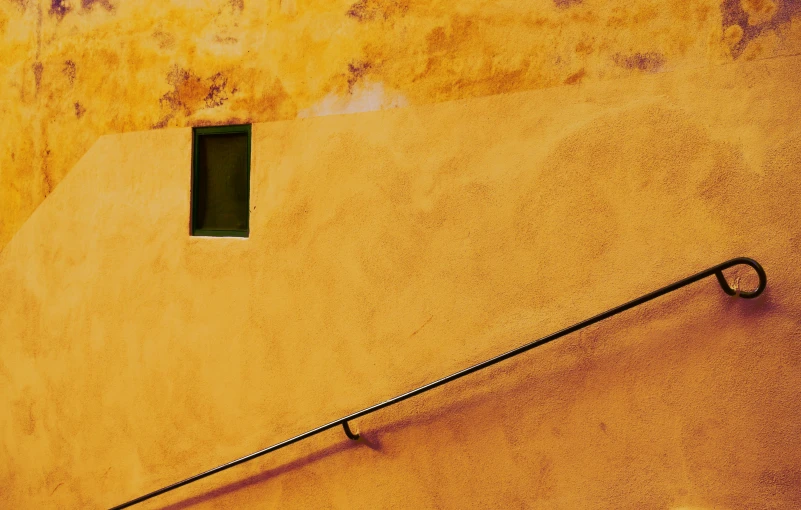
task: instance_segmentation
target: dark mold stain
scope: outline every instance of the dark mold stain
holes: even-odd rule
[[[238,40],[238,39],[229,36],[224,38],[219,36],[220,35],[216,35],[215,38],[215,42],[223,44],[233,44],[239,41]]]
[[[207,108],[211,108],[221,106],[228,98],[226,90],[227,88],[228,80],[222,73],[218,73],[211,77],[208,93],[204,99]]]
[[[75,102],[74,105],[75,115],[77,118],[81,118],[85,112],[86,110],[79,102]]]
[[[380,19],[387,20],[395,16],[405,14],[408,10],[409,6],[407,0],[360,0],[350,6],[346,15],[360,22],[366,22]]]
[[[52,179],[49,173],[49,168],[48,159],[51,152],[47,146],[45,148],[45,156],[43,159],[42,168],[41,166],[44,191],[45,196],[49,195],[53,189],[53,184]]]
[[[194,102],[190,96],[197,96],[196,91],[202,89],[203,87],[201,78],[188,70],[175,67],[168,75],[167,82],[174,87],[173,91],[166,93],[160,100],[161,104],[166,104],[173,110],[183,110],[186,115],[190,115],[193,111],[192,105],[187,103]]]
[[[181,111],[187,116],[202,108],[212,108],[220,106],[226,102],[229,98],[228,78],[221,73],[217,73],[208,78],[203,79],[195,74],[190,70],[183,69],[176,66],[170,72],[167,77],[167,82],[173,86],[173,90],[160,97],[160,103],[174,112]]]
[[[43,71],[43,64],[40,62],[35,62],[32,67],[33,67],[35,86],[36,92],[38,93],[41,83]]]
[[[110,0],[82,0],[82,10],[90,10],[96,5],[101,5],[105,10],[110,12],[114,10],[114,6]]]
[[[347,82],[348,84],[348,92],[352,93],[355,85],[362,80],[372,67],[372,64],[368,61],[360,61],[356,62],[352,62],[348,64],[348,68],[349,74]]]
[[[248,118],[233,117],[224,120],[216,119],[212,120],[208,119],[201,119],[193,120],[187,123],[187,126],[195,127],[218,126],[252,124],[254,119]]]
[[[51,4],[50,6],[49,13],[61,19],[72,9],[67,0],[51,0]]]
[[[562,9],[566,9],[572,6],[582,4],[583,0],[553,0],[554,3],[556,7]]]
[[[613,60],[619,66],[629,69],[634,69],[647,72],[656,72],[660,70],[665,63],[665,57],[660,53],[654,52],[638,53],[626,56],[619,54],[614,55]]]
[[[62,70],[63,73],[67,78],[72,85],[75,81],[76,75],[76,67],[75,63],[71,60],[67,60],[64,62],[64,66]]]
[[[749,4],[755,9],[768,13],[767,6],[774,2],[776,9],[771,17],[763,22],[753,25],[749,24],[749,15],[743,8],[742,0],[724,0],[720,6],[722,17],[722,26],[724,33],[724,39],[730,38],[730,50],[733,57],[737,58],[743,53],[749,42],[767,30],[780,30],[782,26],[789,22],[795,14],[801,13],[801,0],[776,0],[772,2],[768,0],[750,0]]]
[[[586,71],[583,67],[582,69],[566,78],[567,79],[563,82],[568,85],[576,84],[580,83],[586,75]]]
[[[174,114],[170,113],[163,117],[157,122],[152,125],[151,128],[154,129],[161,129],[167,127],[167,126],[169,122],[174,116]]]
[[[373,8],[374,2],[370,2],[369,0],[359,0],[350,7],[346,14],[351,17],[361,22],[374,20],[377,14],[377,10]]]

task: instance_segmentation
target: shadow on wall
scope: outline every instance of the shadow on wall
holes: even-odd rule
[[[258,484],[291,471],[302,468],[328,457],[350,449],[367,447],[374,450],[380,450],[380,444],[375,441],[362,438],[358,442],[352,441],[337,443],[312,454],[258,474],[244,479],[240,481],[223,486],[200,495],[189,498],[162,508],[162,510],[181,510],[189,508],[201,503],[214,500]]]
[[[700,435],[726,453],[733,447],[737,437],[745,433],[734,420],[721,431],[705,432],[709,410],[704,405],[694,411],[685,407],[689,395],[707,394],[709,399],[717,398],[714,389],[709,392],[709,381],[698,377],[710,368],[702,366],[728,342],[727,349],[738,352],[749,351],[754,329],[784,312],[769,297],[770,286],[759,301],[745,302],[720,295],[716,283],[710,280],[706,289],[687,290],[692,294],[668,296],[651,305],[645,316],[629,313],[619,316],[625,319],[600,323],[551,345],[478,373],[435,391],[449,391],[443,406],[441,396],[412,399],[360,420],[363,431],[360,441],[347,441],[340,427],[331,430],[342,440],[318,451],[263,472],[163,507],[167,510],[188,509],[259,485],[272,479],[329,459],[336,464],[324,469],[342,474],[341,464],[353,465],[341,453],[371,450],[390,460],[400,455],[442,455],[441,449],[475,449],[477,437],[486,437],[485,443],[501,441],[490,448],[512,458],[487,459],[500,479],[509,475],[502,470],[521,470],[521,478],[536,484],[535,499],[546,498],[554,489],[559,470],[582,470],[582,464],[594,465],[617,462],[664,463],[663,448],[676,448],[678,455],[687,457],[685,469],[705,475],[705,459],[692,458],[705,455],[687,435]],[[682,422],[680,444],[672,446],[662,427],[648,427],[677,417]],[[637,400],[651,400],[657,395],[662,402],[649,409],[650,419],[637,416],[644,410],[636,405]],[[547,371],[552,358],[569,358],[572,362],[561,370]],[[724,404],[734,413],[742,410],[744,395]],[[663,490],[660,480],[648,480],[642,491]],[[626,475],[626,468],[609,465],[607,477]],[[766,470],[755,470],[755,484],[763,484]],[[712,486],[726,485],[727,472],[721,472]],[[613,410],[621,393],[628,401],[623,409]],[[665,315],[682,316],[654,328]],[[541,460],[517,464],[519,455]],[[417,454],[398,447],[412,443]],[[462,444],[440,445],[441,438],[456,442]],[[603,479],[599,481],[614,488],[616,481]],[[742,367],[733,366],[724,370],[741,371]],[[695,342],[696,338],[708,338],[706,343]],[[536,354],[539,364],[531,366]],[[570,439],[583,436],[583,442]],[[757,324],[755,315],[764,319]]]

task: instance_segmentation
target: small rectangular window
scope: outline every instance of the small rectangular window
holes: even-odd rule
[[[251,129],[250,125],[227,126],[194,128],[193,133],[193,172],[191,217],[192,235],[203,236],[238,237],[249,237],[249,214]]]

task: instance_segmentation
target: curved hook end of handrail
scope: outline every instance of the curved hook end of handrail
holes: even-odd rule
[[[765,290],[767,283],[767,279],[766,274],[763,268],[756,260],[746,257],[740,257],[729,261],[721,265],[714,273],[721,287],[726,294],[733,296],[738,296],[747,299],[752,299],[758,297]],[[737,265],[749,265],[757,274],[759,279],[759,283],[756,289],[752,291],[740,291],[731,287],[723,274],[723,270]]]
[[[360,433],[355,433],[351,430],[347,421],[343,421],[342,424],[345,433],[348,438],[355,441],[360,439]]]

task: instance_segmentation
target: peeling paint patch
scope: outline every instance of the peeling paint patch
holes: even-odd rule
[[[616,65],[629,69],[647,72],[657,72],[665,65],[665,57],[660,53],[654,52],[638,53],[626,56],[620,54],[616,54],[612,57]]]

